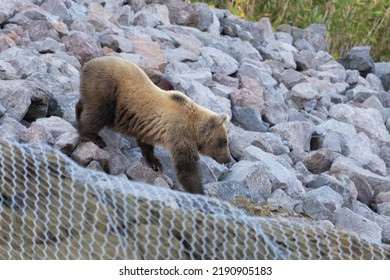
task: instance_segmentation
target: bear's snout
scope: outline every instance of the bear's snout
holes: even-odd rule
[[[218,163],[222,164],[226,164],[232,161],[232,158],[229,152],[228,154],[221,156],[219,156],[219,157],[215,159]]]

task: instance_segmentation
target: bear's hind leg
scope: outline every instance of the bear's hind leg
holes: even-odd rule
[[[154,152],[154,146],[147,144],[144,143],[139,140],[138,139],[138,144],[141,150],[141,152],[143,156],[148,164],[154,171],[158,171],[162,172],[163,170],[163,168],[159,160],[155,157]]]

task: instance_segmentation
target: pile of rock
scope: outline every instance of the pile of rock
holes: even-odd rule
[[[219,164],[209,158],[202,158],[200,163],[207,193],[231,201],[240,196],[254,203],[266,202],[272,207],[302,213],[314,219],[326,220],[338,227],[357,234],[369,241],[390,243],[390,62],[374,63],[370,57],[368,47],[355,47],[338,62],[326,51],[326,29],[323,25],[313,24],[303,29],[281,24],[274,33],[268,18],[255,22],[244,21],[224,10],[212,9],[201,3],[188,4],[179,0],[133,0],[127,1],[107,0],[103,1],[81,0],[11,0],[0,8],[0,139],[27,143],[34,142],[53,145],[82,165],[90,168],[168,188],[178,187],[169,157],[162,148],[157,149],[157,155],[161,160],[165,170],[163,174],[152,171],[144,162],[134,141],[105,130],[101,134],[108,146],[103,150],[92,143],[80,143],[75,126],[75,104],[78,100],[79,72],[83,64],[94,57],[113,55],[135,62],[162,88],[181,90],[199,104],[218,112],[224,112],[230,116],[229,133],[231,154],[237,161],[228,167]]]

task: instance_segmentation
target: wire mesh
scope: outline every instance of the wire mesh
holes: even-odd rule
[[[286,218],[282,219],[251,216],[246,212],[218,199],[168,190],[85,169],[79,166],[64,155],[50,147],[36,144],[27,145],[0,141],[0,259],[389,259],[390,251],[388,247],[378,244],[371,244],[341,230],[326,228],[313,224],[298,223]]]

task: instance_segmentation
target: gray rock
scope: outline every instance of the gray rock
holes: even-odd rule
[[[206,63],[206,66],[210,67],[212,73],[218,73],[227,75],[231,75],[238,71],[238,63],[235,59],[219,50],[211,47],[205,47],[201,49],[201,54]]]
[[[199,24],[200,20],[198,15],[197,15],[193,6],[185,2],[176,0],[169,0],[164,2],[167,6],[169,11],[169,17],[171,24],[181,25],[188,26],[196,26]]]
[[[280,189],[276,189],[267,200],[267,203],[272,207],[281,207],[289,211],[293,211],[296,205],[300,204],[302,202],[299,200],[293,199],[282,190]]]
[[[236,198],[240,198],[244,197],[254,202],[259,202],[265,200],[261,196],[257,195],[258,196],[253,196],[248,186],[244,182],[232,181],[224,181],[218,182],[208,183],[204,185],[205,192],[210,196],[215,197],[230,202],[234,201]]]
[[[92,142],[83,142],[78,145],[76,149],[72,152],[71,158],[78,163],[83,166],[87,166],[90,162],[94,160],[98,161],[103,168],[107,166],[110,158],[109,154],[105,151]]]
[[[354,85],[358,83],[359,77],[359,71],[355,70],[353,70],[347,69],[346,72],[347,75],[345,81],[346,82],[350,85]]]
[[[323,186],[313,190],[309,190],[306,194],[304,198],[304,200],[309,199],[316,201],[320,203],[327,208],[330,212],[334,212],[337,209],[341,208],[341,207],[343,203],[343,197],[338,193],[327,186]]]
[[[349,177],[353,182],[358,193],[357,198],[357,200],[369,206],[373,202],[373,198],[374,192],[370,185],[364,178],[360,177],[357,175],[353,175]]]
[[[390,216],[390,202],[385,202],[377,204],[377,208],[378,214],[386,216]]]
[[[268,198],[271,194],[272,185],[267,175],[266,167],[262,164],[257,162],[252,162],[243,160],[235,164],[234,164],[232,168],[220,178],[220,181],[235,181],[240,183],[244,185],[249,191],[251,197],[260,198]]]
[[[297,39],[295,40],[294,40],[293,44],[300,52],[301,50],[300,55],[301,55],[306,52],[304,52],[302,51],[307,51],[308,54],[309,53],[310,53],[314,56],[316,52],[316,50],[311,43],[304,39]]]
[[[200,167],[202,171],[202,178],[203,182],[207,183],[216,182],[228,169],[225,165],[221,164],[220,164],[211,158],[206,156],[201,156],[200,159]]]
[[[375,216],[372,221],[374,221],[382,230],[382,242],[388,244],[390,243],[390,217],[377,215],[379,216]]]
[[[68,10],[70,17],[71,23],[67,25],[71,26],[75,21],[76,21],[85,19],[86,17],[87,8],[83,5],[73,1],[67,3],[68,5]]]
[[[22,6],[30,1],[26,0],[23,0],[19,1],[4,1],[0,7],[0,24],[2,24],[4,23],[18,11]]]
[[[239,68],[238,72],[238,76],[241,80],[244,77],[248,77],[253,79],[259,82],[260,85],[267,89],[272,88],[274,88],[277,84],[276,80],[271,76],[272,72],[270,68],[264,63],[258,63],[254,61],[246,60],[242,62]]]
[[[295,121],[293,122],[289,122],[277,124],[269,129],[269,131],[273,132],[280,135],[282,139],[286,142],[290,149],[298,152],[303,151],[310,151],[310,142],[312,134],[314,131],[314,127],[308,122],[303,122]]]
[[[383,109],[383,106],[381,102],[377,96],[372,96],[368,98],[362,103],[365,107],[370,108],[372,108],[377,110],[380,111]]]
[[[277,157],[269,153],[267,153],[258,148],[254,146],[249,146],[244,150],[243,160],[247,160],[251,161],[256,162],[257,165],[264,167],[267,175],[272,184],[272,189],[274,190],[278,188],[282,189],[289,195],[294,198],[298,197],[305,192],[301,183],[297,178],[294,172],[288,169],[283,165],[279,162]]]
[[[373,60],[370,55],[371,46],[360,46],[358,47],[354,47],[349,51],[342,57],[341,57],[339,62],[347,69],[356,70],[358,70],[360,74],[364,77],[366,77],[368,73],[374,73],[375,71],[375,65]]]
[[[9,63],[2,60],[0,60],[0,79],[3,80],[12,80],[17,79],[16,72],[12,65]],[[1,53],[1,49],[0,51]]]
[[[232,109],[232,115],[233,113],[232,121],[234,124],[239,126],[245,129],[246,130],[252,131],[265,132],[267,131],[267,127],[263,122],[260,113],[256,108],[252,107],[240,107],[234,106]]]
[[[159,25],[168,25],[170,24],[169,13],[167,6],[163,5],[155,4],[151,4],[153,5],[147,5],[143,7],[135,14],[133,19],[134,23],[134,25],[140,25],[145,27],[149,26],[154,28],[155,27]]]
[[[75,20],[70,26],[71,31],[77,31],[81,32],[85,34],[90,38],[93,39],[97,39],[96,29],[95,26],[88,22],[88,21],[82,19],[80,20]]]
[[[226,98],[214,95],[209,88],[196,81],[193,81],[189,89],[185,93],[193,100],[198,104],[205,107],[218,113],[226,113],[231,119],[232,114],[231,109],[230,100]]]
[[[6,108],[0,103],[0,118],[2,118],[6,112]]]
[[[340,64],[335,62],[336,63],[331,63],[323,65],[318,65],[317,68],[318,71],[316,76],[322,79],[331,81],[333,83],[344,82],[347,76],[345,68]]]
[[[61,118],[54,116],[47,118],[41,118],[36,120],[31,126],[38,125],[45,127],[46,130],[52,135],[54,139],[56,139],[61,135],[67,132],[72,133],[77,133],[76,128],[75,128],[68,122]]]
[[[2,60],[11,64],[15,71],[15,75],[19,78],[24,79],[33,74],[39,72],[37,73],[43,72],[44,74],[47,70],[47,65],[38,57],[28,50],[26,49],[22,49],[18,47],[12,47],[0,53],[0,61]]]
[[[40,6],[43,10],[44,10],[50,13],[59,17],[59,19],[68,25],[72,24],[72,18],[71,14],[68,9],[68,8],[64,2],[65,1],[57,0],[49,0],[45,2]]]
[[[55,138],[54,147],[56,148],[66,155],[70,156],[75,149],[79,143],[79,135],[76,133],[66,132],[62,134],[56,139]]]
[[[93,160],[84,168],[100,172],[104,172],[103,168],[98,161],[94,160]]]
[[[309,196],[303,200],[302,207],[302,211],[307,215],[313,219],[318,220],[326,220],[331,221],[333,224],[335,220],[333,213],[327,208],[319,201],[313,196]]]
[[[26,127],[21,124],[16,120],[13,118],[6,116],[4,116],[0,121],[0,139],[12,142],[19,142],[23,137],[23,136],[26,132]]]
[[[97,32],[105,33],[109,33],[120,34],[124,31],[120,28],[120,24],[117,21],[112,13],[107,10],[103,8],[103,6],[97,3],[93,2],[88,5],[87,11],[87,15],[86,20],[94,26]]]
[[[334,161],[332,165],[330,170],[334,172],[344,173],[346,174],[350,174],[350,176],[355,176],[364,180],[372,187],[374,191],[382,185],[380,184],[390,184],[390,181],[388,177],[378,175],[368,170],[361,167],[357,162],[352,159],[342,156],[338,156]]]
[[[378,62],[380,63],[375,63],[375,75],[380,78],[381,81],[383,86],[384,90],[389,91],[390,89],[390,62]]]
[[[55,53],[59,51],[65,51],[65,44],[60,43],[57,41],[51,38],[46,38],[46,39],[39,41],[34,42],[34,47],[38,52],[42,54],[47,53]]]
[[[351,100],[356,101],[362,103],[369,98],[373,96],[380,97],[380,92],[379,92],[376,90],[369,89],[364,87],[360,85],[358,85],[352,89],[347,91],[345,95]]]
[[[327,50],[326,31],[327,33],[326,26],[322,24],[311,24],[306,28],[304,30],[303,35],[303,39],[307,41],[313,46],[316,51],[325,51]]]
[[[382,229],[375,223],[364,217],[353,212],[347,208],[340,208],[335,211],[334,214],[336,221],[335,226],[346,231],[350,233],[354,233],[361,238],[369,242],[376,243],[380,243],[381,239]]]
[[[262,149],[267,152],[271,153],[275,155],[281,155],[289,153],[290,150],[279,135],[274,133],[261,133],[257,139],[253,139],[252,144],[253,145]]]
[[[153,170],[142,160],[138,160],[138,161],[133,162],[128,169],[127,168],[126,174],[129,178],[134,180],[148,183],[157,186],[169,189],[173,186],[173,183],[171,179],[165,175],[159,172],[157,172]]]
[[[289,117],[289,108],[286,104],[284,97],[280,92],[272,88],[272,89],[264,91],[264,117],[263,115],[264,120],[270,124],[278,124],[287,122]]]
[[[28,82],[21,80],[0,80],[0,88],[2,89],[0,92],[0,103],[7,111],[8,115],[12,118],[16,119],[17,121],[21,121],[24,117],[27,112],[29,107],[31,103],[31,90],[36,84],[32,82]]]
[[[118,21],[118,23],[122,25],[127,27],[132,25],[133,24],[134,12],[128,5],[125,5],[121,7],[120,8],[116,13],[116,17]]]
[[[101,47],[107,47],[111,48],[114,52],[132,52],[134,51],[133,46],[128,39],[125,38],[121,36],[110,34],[105,34],[99,38]]]
[[[289,98],[296,104],[298,108],[304,108],[304,107],[307,103],[312,101],[316,101],[320,99],[320,95],[319,92],[316,87],[309,83],[305,82],[306,83],[299,83],[294,86],[288,94],[288,98]]]
[[[281,79],[284,84],[287,88],[287,89],[291,89],[296,85],[298,84],[307,82],[307,80],[306,76],[302,74],[302,73],[292,69],[286,69],[281,75]]]
[[[258,22],[257,27],[260,34],[260,39],[262,40],[258,43],[262,43],[262,44],[271,42],[275,40],[275,38],[273,32],[272,26],[268,17],[262,17]]]
[[[381,81],[379,77],[378,77],[374,74],[373,73],[369,73],[366,77],[366,79],[374,90],[380,91],[384,91],[384,88]]]
[[[342,153],[342,147],[345,147],[345,142],[342,138],[340,134],[333,132],[326,132],[324,136],[322,141],[322,145],[319,146],[319,148],[323,148],[331,150],[338,153]]]
[[[23,134],[21,141],[25,143],[36,143],[45,144],[54,142],[52,137],[43,126],[37,125],[33,125],[35,126],[30,126]]]
[[[320,70],[317,68],[321,66],[334,64],[336,63],[333,57],[328,53],[324,51],[320,50],[321,51],[317,51],[312,61],[311,68],[315,70]]]
[[[236,87],[231,87],[223,85],[217,83],[213,83],[211,87],[210,88],[211,90],[215,95],[229,99],[230,97],[237,89]]]
[[[199,67],[195,69],[191,69],[187,64],[180,62],[174,62],[168,64],[165,69],[165,74],[164,72],[163,78],[170,82],[176,90],[185,91],[189,89],[192,85],[193,81],[198,81],[201,85],[211,83],[212,74],[209,68],[205,67]]]
[[[315,174],[323,173],[324,172],[329,170],[336,156],[336,153],[329,149],[323,148],[318,150],[309,152],[304,158],[303,161],[302,161],[309,171]]]
[[[129,1],[128,5],[132,8],[131,9],[137,12],[138,11],[144,6],[146,5],[146,4],[145,0],[131,0],[133,1]]]
[[[377,195],[375,199],[375,201],[377,204],[384,203],[390,203],[390,191],[386,191],[388,192],[382,192]]]
[[[342,206],[352,209],[356,206],[356,200],[358,196],[358,191],[355,186],[354,182],[347,175],[343,174],[337,174],[331,175],[323,173],[315,177],[312,181],[308,182],[306,186],[309,188],[316,189],[320,187],[326,186],[338,193],[343,197],[343,202]]]
[[[294,54],[298,54],[298,50],[293,46],[286,43],[275,41],[271,41],[265,46],[267,47],[258,46],[257,48],[264,59],[270,59],[274,60],[279,61],[283,64],[285,68],[291,68],[295,69],[297,67],[294,58]]]
[[[183,62],[190,61],[194,62],[199,60],[199,56],[194,52],[190,50],[184,49],[186,48],[178,47],[180,48],[173,49],[169,49],[163,50],[164,53],[169,63],[178,62]]]
[[[218,73],[215,73],[212,77],[212,79],[213,81],[225,86],[237,89],[239,86],[239,82],[238,78],[232,77]]]
[[[131,162],[138,160],[143,157],[142,156],[139,150],[138,153],[132,153],[132,148],[137,146],[136,145],[135,141],[130,141],[125,137],[108,129],[104,128],[99,134],[102,138],[106,144],[105,151],[109,153],[110,159],[108,165],[108,169],[109,173],[114,175],[125,174],[127,169],[129,168]],[[135,154],[138,156],[133,156]]]
[[[298,53],[300,54],[295,54],[294,57],[297,67],[296,69],[299,70],[306,70],[311,68],[312,62],[315,56],[315,53],[311,51],[307,50],[302,50]]]
[[[205,46],[203,42],[201,41],[195,36],[192,33],[186,32],[188,30],[183,30],[179,28],[161,27],[160,30],[170,38],[175,46],[188,50],[192,51],[198,55],[201,53],[201,49]]]
[[[311,78],[310,83],[318,89],[322,98],[319,102],[320,102],[327,108],[328,108],[332,105],[331,102],[336,104],[341,103],[346,103],[348,98],[344,95],[348,88],[349,87],[347,83],[333,83],[329,81],[325,80],[322,80],[318,78]]]
[[[42,19],[44,20],[36,20],[28,21],[27,24],[27,29],[29,33],[30,38],[32,42],[43,40],[46,38],[50,38],[56,41],[60,41],[60,37],[53,23],[46,19]]]
[[[361,164],[363,168],[365,168],[379,175],[386,176],[387,174],[385,162],[378,156],[372,152],[370,139],[363,133],[359,133],[353,138],[347,142],[347,148],[346,155],[351,158],[355,160]]]
[[[386,168],[390,168],[390,146],[386,145],[385,145],[381,147],[379,156],[380,156],[381,159],[385,162]]]
[[[347,104],[338,104],[330,108],[329,115],[339,121],[349,123],[355,126],[356,130],[360,132],[360,131],[365,132],[367,136],[373,140],[378,143],[390,143],[390,135],[385,126],[383,122],[381,114],[377,110],[369,108],[368,109],[353,107]]]
[[[292,36],[289,34],[285,32],[276,32],[274,35],[276,40],[279,41],[292,45],[294,40]]]
[[[199,20],[196,26],[195,27],[199,29],[201,31],[207,31],[211,27],[214,22],[214,14],[207,4],[203,3],[193,3],[192,6],[194,9],[195,14],[197,15]]]
[[[334,119],[330,119],[328,120],[323,122],[316,126],[316,133],[320,135],[322,135],[320,134],[326,135],[329,133],[334,133],[341,136],[343,140],[342,144],[349,141],[357,135],[357,134],[356,130],[354,126],[348,123],[341,122]]]

